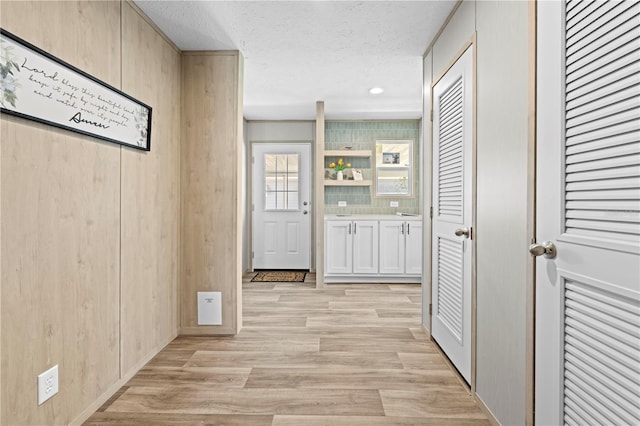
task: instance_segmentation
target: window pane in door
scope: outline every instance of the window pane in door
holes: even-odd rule
[[[265,210],[277,211],[280,210],[299,210],[299,198],[298,194],[299,188],[298,182],[299,178],[299,154],[287,154],[267,153],[265,157]]]

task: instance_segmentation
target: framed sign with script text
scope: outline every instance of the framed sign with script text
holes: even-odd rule
[[[10,114],[142,150],[149,151],[151,138],[151,107],[38,48],[0,28],[0,105],[2,113]]]

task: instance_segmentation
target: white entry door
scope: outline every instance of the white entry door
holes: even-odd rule
[[[471,324],[472,208],[472,152],[473,46],[470,46],[433,88],[433,156],[432,291],[432,335],[468,383],[471,379]]]
[[[537,243],[529,249],[536,257],[535,422],[540,425],[640,425],[640,46],[640,3],[633,1],[566,2],[538,2],[537,137]]]
[[[310,201],[310,144],[285,143],[287,144],[254,144],[252,155],[253,177],[253,231],[253,269],[309,269],[310,265],[311,210]]]

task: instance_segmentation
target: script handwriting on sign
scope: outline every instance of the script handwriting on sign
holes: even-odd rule
[[[56,78],[58,76],[58,72],[56,72],[52,74],[48,74],[44,71],[36,68],[28,67],[27,64],[27,58],[25,58],[21,67],[25,69],[34,73],[40,74],[46,78],[48,78],[56,82],[60,81]]]
[[[68,121],[71,121],[79,124],[80,123],[84,123],[95,126],[96,127],[104,128],[106,129],[111,127],[97,122],[83,119],[80,112],[78,112]]]

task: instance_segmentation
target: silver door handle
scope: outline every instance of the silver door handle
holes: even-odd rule
[[[469,238],[471,232],[469,228],[465,227],[466,228],[457,228],[454,232],[455,235],[458,236],[464,236],[465,238]]]
[[[404,234],[405,232],[405,225],[406,224],[402,223],[401,228],[401,233]]]
[[[349,223],[348,234],[352,234],[351,233],[352,224],[350,223]]]
[[[354,223],[353,226],[354,232],[353,230],[354,235],[356,234],[357,230],[357,223]]]
[[[534,243],[529,246],[528,250],[531,254],[535,256],[539,256],[544,255],[544,257],[548,259],[552,259],[556,257],[557,253],[556,246],[550,241],[545,241],[541,244]]]
[[[410,233],[410,223],[407,223],[407,235],[411,234]]]
[[[305,209],[303,212],[304,215],[307,215],[308,213],[307,209],[306,211]]]

